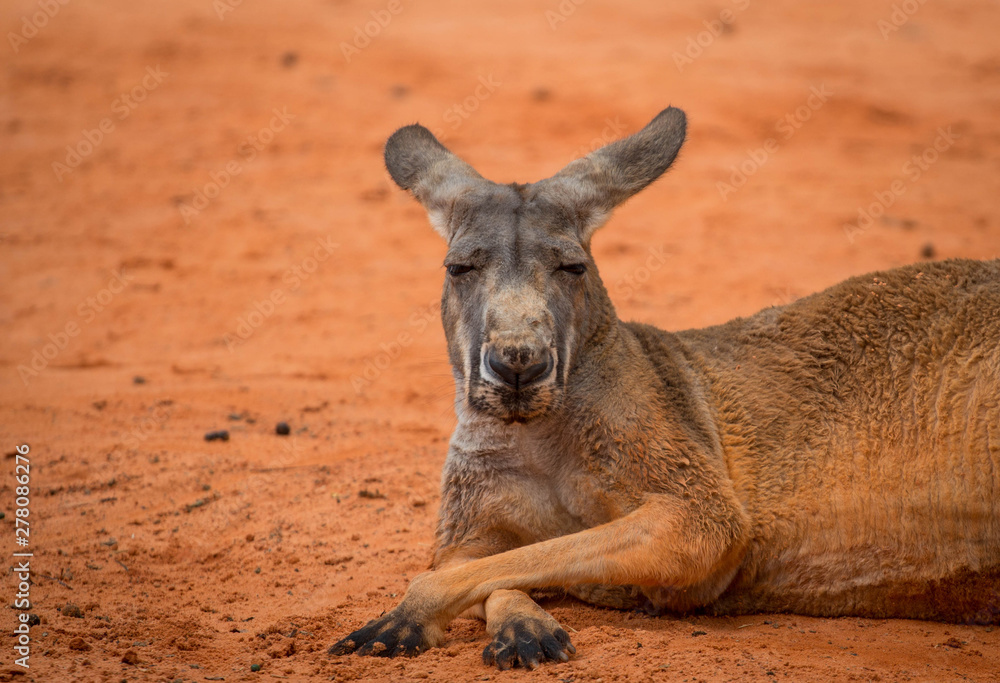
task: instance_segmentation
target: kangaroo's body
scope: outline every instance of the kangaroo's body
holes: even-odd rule
[[[438,642],[448,621],[466,608],[484,617],[494,640],[483,654],[488,663],[530,665],[574,651],[565,632],[522,591],[558,585],[597,605],[730,614],[757,611],[918,618],[979,623],[1000,623],[1000,262],[953,261],[912,266],[856,278],[794,303],[712,328],[674,333],[618,319],[590,259],[589,238],[615,205],[664,172],[684,140],[684,115],[669,108],[641,132],[578,161],[546,182],[502,187],[484,180],[419,127],[401,129],[386,147],[389,172],[427,206],[434,224],[449,241],[448,275],[442,309],[456,381],[458,417],[443,477],[443,497],[433,571],[416,578],[399,608],[341,641],[333,651],[410,655]]]
[[[891,616],[982,623],[1000,621],[1000,262],[954,261],[917,265],[855,278],[788,306],[708,330],[678,335],[705,381],[732,485],[753,523],[750,542],[735,580],[709,609],[720,613],[771,610],[823,615]]]

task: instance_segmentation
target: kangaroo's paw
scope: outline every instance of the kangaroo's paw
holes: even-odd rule
[[[344,655],[355,653],[365,656],[393,657],[402,656],[413,657],[435,645],[428,634],[428,629],[400,606],[383,616],[370,622],[333,645],[328,652],[332,655]]]
[[[493,641],[483,650],[483,662],[488,665],[495,665],[502,670],[518,666],[535,670],[543,661],[550,660],[565,662],[576,651],[566,631],[548,613],[543,616],[527,615],[518,615],[504,622],[496,634]]]

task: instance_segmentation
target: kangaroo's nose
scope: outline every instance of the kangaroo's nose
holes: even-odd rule
[[[507,384],[517,389],[522,388],[547,376],[552,368],[552,357],[548,352],[544,351],[544,358],[538,362],[531,363],[530,356],[534,354],[524,353],[499,354],[496,348],[492,348],[488,351],[486,359],[490,369]],[[522,358],[530,358],[524,362]]]

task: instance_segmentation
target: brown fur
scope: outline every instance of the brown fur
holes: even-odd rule
[[[590,238],[616,205],[658,177],[672,162],[684,138],[684,114],[668,108],[640,132],[573,163],[553,178],[531,185],[503,186],[484,180],[418,126],[400,130],[387,144],[385,160],[394,178],[424,203],[450,248],[442,312],[456,379],[458,421],[446,464],[433,571],[415,578],[400,606],[331,647],[332,653],[412,654],[438,643],[448,622],[466,609],[484,618],[493,641],[483,654],[488,664],[529,666],[573,652],[567,636],[523,591],[557,585],[594,604],[677,612],[700,610],[722,615],[766,611],[1000,623],[1000,262],[948,261],[857,277],[800,301],[709,329],[673,333],[618,320],[590,256]]]

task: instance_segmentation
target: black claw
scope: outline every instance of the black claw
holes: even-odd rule
[[[516,650],[512,647],[508,645],[503,645],[497,653],[497,665],[502,670],[507,670],[516,665]]]
[[[542,651],[537,639],[533,636],[523,636],[518,639],[516,650],[518,659],[521,665],[526,668],[534,668],[538,666],[538,661],[542,655]]]
[[[576,654],[576,649],[572,643],[568,633],[564,629],[560,628],[553,632],[555,636],[565,651],[566,651],[570,654]]]
[[[555,637],[551,635],[547,635],[541,639],[541,647],[542,651],[547,658],[554,660],[562,660],[565,655],[563,651],[563,647]]]
[[[419,633],[415,633],[403,638],[396,648],[392,656],[400,656],[413,657],[419,654],[423,649],[423,644],[422,639]]]
[[[349,654],[355,651],[356,645],[349,635],[348,637],[339,641],[329,648],[328,654],[336,656],[340,656]]]
[[[374,649],[375,643],[373,642],[367,642],[355,651],[360,656],[370,656],[376,653]]]
[[[391,646],[387,641],[390,634],[384,634],[367,643],[357,651],[359,655],[364,656],[390,657],[394,656],[395,648]]]

